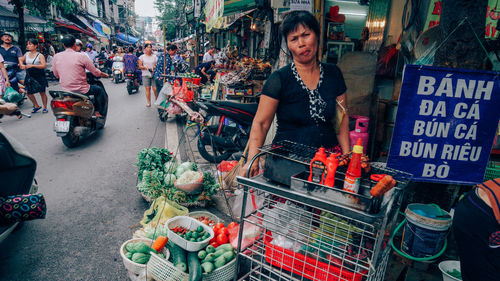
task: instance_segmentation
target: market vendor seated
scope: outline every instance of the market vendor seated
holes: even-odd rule
[[[212,69],[215,63],[215,61],[208,61],[210,62],[203,63],[198,65],[195,69],[195,73],[199,75],[201,78],[201,83],[205,84],[205,83],[209,81],[212,82],[215,76],[215,71]]]
[[[262,146],[275,115],[277,116],[277,131],[273,143],[286,140],[316,147],[321,146],[339,151],[345,154],[349,152],[348,116],[345,111],[337,110],[337,102],[342,110],[346,108],[346,85],[340,69],[336,65],[320,63],[317,58],[320,34],[320,27],[316,19],[311,13],[303,11],[293,11],[286,16],[280,27],[288,48],[293,59],[292,63],[272,73],[263,88],[257,112],[253,122],[249,139],[248,154],[248,160],[258,153],[258,147]],[[258,160],[250,169],[250,176],[256,175],[258,171]],[[246,176],[248,165],[239,173]]]

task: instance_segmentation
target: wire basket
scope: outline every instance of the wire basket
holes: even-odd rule
[[[208,226],[213,228],[217,223],[221,222],[219,218],[215,215],[209,212],[205,211],[194,211],[196,212],[191,212],[186,216],[188,216],[197,220],[198,220],[199,217],[203,216],[208,218],[214,221],[214,225],[210,225]]]
[[[486,169],[484,177],[484,181],[486,181],[497,178],[500,178],[500,162],[490,161],[489,161],[487,166]]]
[[[167,260],[162,258],[155,254],[152,254],[147,266],[148,275],[149,275],[157,281],[189,281],[189,274],[181,271],[177,268],[170,262]],[[202,281],[228,281],[232,280],[237,270],[236,263],[236,259],[233,260],[209,274],[204,273]]]

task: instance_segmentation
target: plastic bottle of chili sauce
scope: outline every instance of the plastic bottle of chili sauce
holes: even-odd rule
[[[362,140],[359,138],[356,145],[353,146],[353,152],[344,181],[344,185],[343,190],[354,193],[358,193],[360,184],[361,174],[361,159],[363,151]]]
[[[310,174],[308,180],[308,181],[320,184],[323,184],[323,182],[326,170],[326,165],[327,155],[325,151],[325,148],[321,147],[320,147],[316,153],[314,158],[311,160],[310,169]]]

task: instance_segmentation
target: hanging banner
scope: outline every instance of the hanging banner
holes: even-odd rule
[[[218,20],[223,15],[224,11],[224,0],[209,0],[206,4],[205,9],[205,13],[206,17],[205,19],[206,31],[209,32],[214,27]]]
[[[201,0],[194,0],[194,16],[197,20],[200,16],[201,12]]]
[[[485,38],[497,38],[499,31],[496,30],[497,23],[500,16],[500,8],[498,4],[499,0],[488,0],[488,4],[486,13],[486,17]],[[431,0],[430,3],[426,23],[424,27],[424,30],[431,27],[439,24],[440,17],[442,10],[442,0]]]
[[[289,2],[290,8],[290,10],[299,10],[308,11],[312,13],[313,11],[313,0],[290,0]]]
[[[500,115],[500,72],[453,69],[426,66],[406,65],[404,73],[395,125],[388,158],[387,166],[396,169],[412,173],[414,181],[461,184],[476,184],[482,182],[488,159],[490,154]]]

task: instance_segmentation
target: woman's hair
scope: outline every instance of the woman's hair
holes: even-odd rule
[[[31,38],[26,41],[29,42],[34,45],[37,46],[39,44],[38,40],[34,38]]]
[[[152,49],[152,44],[148,43],[144,45],[144,49],[148,47],[151,47]]]
[[[128,53],[133,53],[134,51],[134,47],[130,46],[129,48],[128,46]]]
[[[320,39],[320,26],[314,15],[309,12],[305,11],[292,11],[286,15],[280,27],[280,31],[283,37],[286,41],[288,35],[292,32],[296,31],[299,25],[302,25],[307,28],[314,32],[318,40]]]

